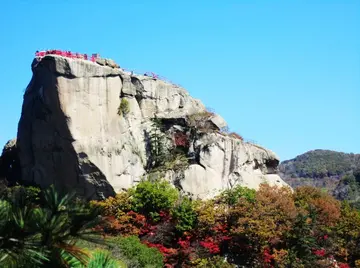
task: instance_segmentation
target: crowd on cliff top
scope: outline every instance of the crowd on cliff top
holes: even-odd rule
[[[42,51],[36,51],[35,54],[35,58],[39,60],[40,60],[47,55],[55,55],[63,57],[65,57],[73,59],[77,59],[88,60],[94,63],[96,63],[102,66],[108,66],[112,68],[120,68],[120,67],[114,60],[110,59],[101,58],[99,54],[97,53],[93,53],[90,57],[86,54],[78,53],[74,53],[70,51],[54,50],[46,50]]]
[[[53,50],[46,50],[44,51],[36,51],[35,53],[35,57],[39,58],[43,57],[47,55],[57,55],[70,58],[90,60],[95,63],[96,59],[100,58],[100,55],[96,53],[93,53],[89,58],[87,54],[76,53],[70,52],[72,51]]]
[[[44,50],[40,51],[36,51],[35,53],[35,57],[40,60],[47,55],[56,55],[73,59],[79,59],[88,60],[103,66],[108,66],[114,68],[120,68],[120,66],[110,59],[105,59],[100,57],[99,53],[94,53],[89,56],[86,54],[79,53],[75,53],[70,51],[56,50]],[[152,72],[146,72],[142,75],[150,77],[154,79],[159,79],[170,82],[171,83],[175,85],[177,85],[164,77],[160,77],[160,76]],[[127,71],[128,71],[132,74],[135,73],[133,72],[135,71],[123,69]]]

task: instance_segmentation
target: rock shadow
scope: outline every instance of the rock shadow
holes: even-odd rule
[[[25,92],[24,97],[21,116],[18,127],[17,144],[22,174],[22,180],[39,186],[45,188],[54,184],[59,191],[76,191],[78,195],[87,199],[101,199],[115,194],[114,189],[107,180],[104,174],[89,158],[84,152],[77,153],[74,147],[75,140],[71,133],[69,126],[71,119],[66,116],[62,109],[60,99],[61,94],[58,90],[57,78],[60,75],[56,74],[54,58],[44,58],[33,70],[33,76],[31,81]]]

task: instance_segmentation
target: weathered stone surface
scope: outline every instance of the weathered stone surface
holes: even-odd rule
[[[115,61],[111,59],[105,59],[105,65],[106,65],[113,68],[119,68],[119,65],[115,63]]]
[[[227,125],[226,121],[219,115],[216,114],[210,118],[210,121],[219,129],[225,128]]]
[[[170,83],[145,76],[129,74],[118,69],[83,60],[65,58],[51,55],[32,65],[33,76],[25,92],[21,117],[18,128],[17,144],[23,179],[44,186],[54,183],[60,187],[77,190],[80,194],[93,199],[106,197],[122,189],[131,187],[147,174],[145,170],[148,158],[146,135],[151,129],[151,119],[155,117],[174,122],[174,131],[185,131],[185,122],[188,115],[206,112],[205,106],[198,100],[192,98],[186,90]],[[211,132],[194,138],[190,145],[189,153],[192,157],[193,161],[187,169],[180,172],[168,171],[166,177],[184,191],[200,198],[209,198],[221,190],[231,187],[238,183],[254,188],[264,181],[276,184],[285,184],[275,173],[278,162],[276,155],[268,150],[215,132]],[[119,116],[118,109],[122,98],[126,99],[129,105],[129,113]],[[213,124],[219,128],[226,126],[226,122],[218,115],[211,118]]]

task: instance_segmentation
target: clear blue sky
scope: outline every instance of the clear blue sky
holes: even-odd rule
[[[86,53],[99,52],[102,56],[114,58],[122,67],[143,71],[152,71],[179,83],[192,94],[225,118],[232,130],[276,152],[283,161],[309,150],[318,148],[360,153],[360,0],[287,1],[240,1],[94,1],[89,0],[63,1],[7,1],[1,2],[0,17],[0,48],[2,52],[0,63],[0,146],[16,135],[18,121],[20,116],[23,92],[31,77],[30,63],[36,50],[56,48]]]

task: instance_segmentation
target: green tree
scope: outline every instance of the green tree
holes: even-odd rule
[[[312,252],[314,248],[317,248],[316,240],[313,234],[313,230],[315,226],[316,218],[316,214],[313,209],[309,214],[298,214],[295,221],[293,226],[286,236],[287,249],[294,254],[290,254],[290,263],[295,263],[297,258],[301,260],[303,264],[307,265],[311,265],[316,260],[316,256]]]
[[[174,227],[178,230],[176,231],[182,232],[189,231],[193,229],[196,223],[197,217],[197,215],[194,209],[194,205],[192,201],[188,198],[184,197],[178,205],[174,207],[172,211],[172,215],[176,221],[176,226]]]
[[[246,187],[244,187],[240,185],[236,185],[235,187],[224,191],[220,194],[220,197],[221,201],[231,206],[235,205],[239,200],[240,198],[244,198],[246,200],[250,202],[254,202],[256,198],[256,192],[254,189],[250,189]]]
[[[150,181],[144,181],[140,182],[137,186],[129,191],[132,199],[132,205],[135,211],[152,217],[155,221],[158,219],[160,211],[169,211],[173,207],[175,203],[178,198],[178,192],[169,182],[162,180],[156,180],[152,182]]]
[[[118,110],[118,115],[121,115],[126,116],[130,111],[130,105],[127,99],[123,98],[122,97]]]
[[[61,196],[56,192],[54,187],[51,187],[44,192],[44,202],[42,206],[35,205],[26,201],[17,195],[10,201],[2,200],[0,204],[0,267],[68,267],[70,262],[78,261],[79,263],[86,264],[87,260],[87,254],[80,248],[75,245],[76,241],[80,239],[98,241],[96,235],[92,229],[98,223],[97,212],[82,204],[74,202],[74,195],[67,195]]]
[[[169,153],[167,148],[165,144],[165,136],[163,132],[162,131],[162,123],[160,119],[154,118],[152,121],[152,128],[148,135],[149,156],[148,165],[147,169],[149,170],[163,166],[166,161],[167,161]]]

